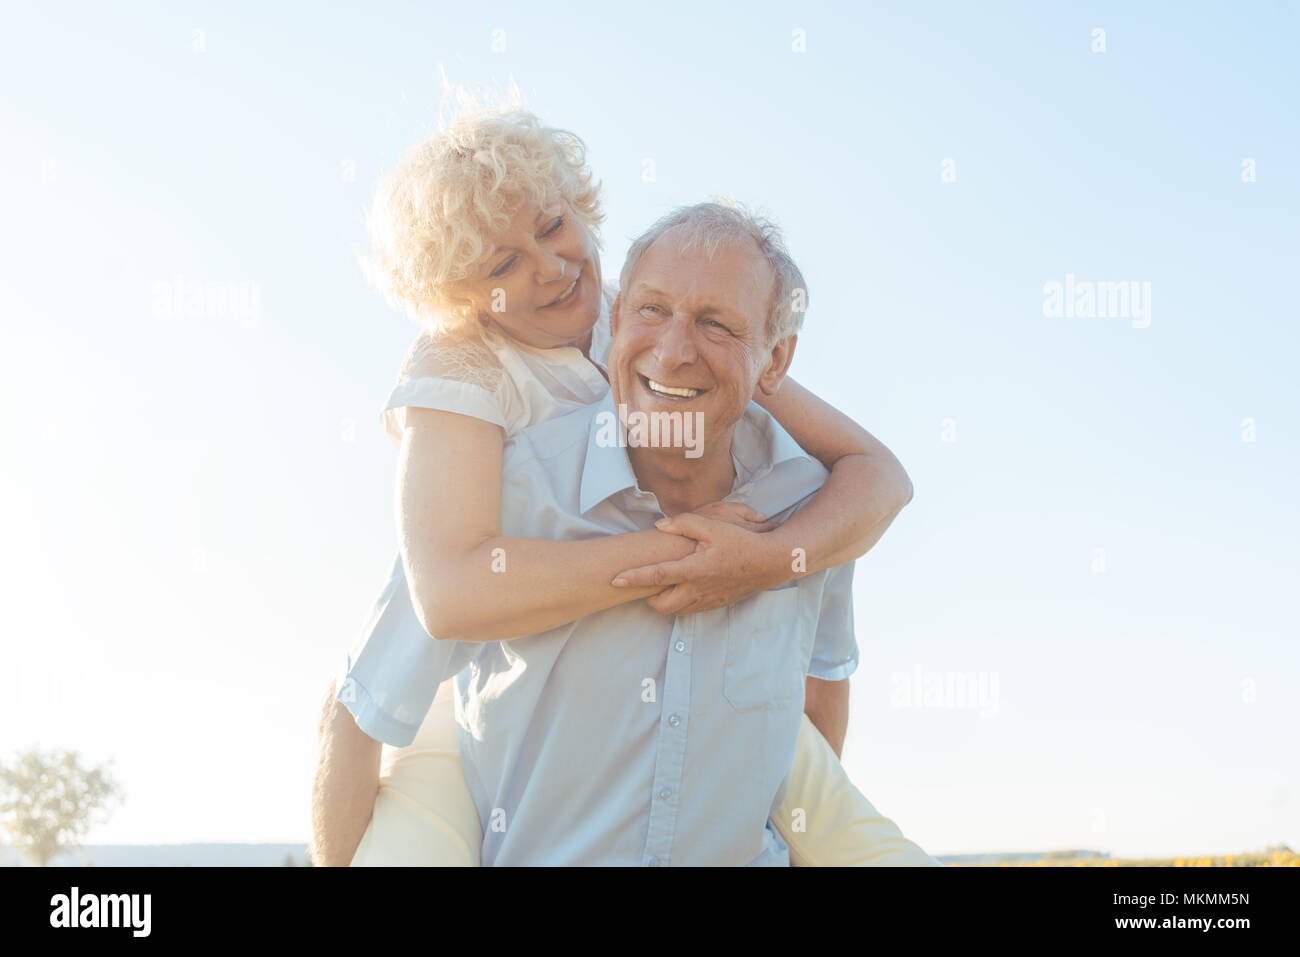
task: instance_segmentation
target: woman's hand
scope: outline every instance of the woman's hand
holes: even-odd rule
[[[751,507],[742,503],[720,500],[700,507],[687,514],[691,514],[728,523],[749,531],[761,533],[776,528],[778,523],[768,522],[763,515]]]
[[[660,531],[695,540],[695,550],[691,555],[679,560],[644,566],[620,573],[612,582],[619,587],[660,586],[665,590],[645,600],[659,613],[667,615],[691,614],[730,605],[755,593],[784,583],[789,577],[787,560],[774,554],[761,534],[777,526],[750,507],[739,503],[720,501],[655,523]]]

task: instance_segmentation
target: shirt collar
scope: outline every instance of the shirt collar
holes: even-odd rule
[[[636,478],[631,466],[626,447],[626,431],[618,417],[611,389],[606,391],[603,397],[591,406],[592,414],[589,423],[588,445],[582,473],[579,505],[583,515],[604,500],[626,489],[636,487]]]
[[[627,489],[638,487],[626,446],[626,430],[618,416],[612,393],[609,389],[600,400],[592,405],[587,448],[582,475],[579,506],[583,514],[610,497]],[[786,462],[802,462],[803,468],[817,471],[823,479],[826,471],[803,450],[772,416],[752,401],[733,431],[731,451],[736,478],[729,498],[745,495],[756,482]]]
[[[746,491],[757,481],[784,463],[796,460],[816,464],[770,414],[751,401],[735,429],[731,450],[737,476],[732,495]]]

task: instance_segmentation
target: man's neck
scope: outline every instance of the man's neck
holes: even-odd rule
[[[733,491],[736,475],[730,449],[731,443],[729,435],[725,442],[715,440],[704,444],[712,449],[697,458],[687,458],[681,448],[630,447],[627,451],[639,487],[654,494],[665,516],[672,516],[727,497]]]

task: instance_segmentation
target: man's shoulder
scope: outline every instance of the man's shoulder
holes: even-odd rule
[[[820,471],[823,479],[830,474],[816,458],[804,451],[798,443],[772,415],[752,400],[748,405],[738,424],[733,440],[733,451],[748,456],[751,464],[757,467],[775,465],[787,461],[801,461],[804,468],[814,472]]]
[[[596,402],[556,417],[539,422],[521,430],[507,440],[504,455],[510,464],[516,466],[532,461],[548,462],[574,454],[576,449],[585,448],[600,402]]]
[[[829,477],[829,471],[814,457],[805,452],[772,415],[752,401],[738,424],[733,437],[733,456],[744,476],[743,483],[746,502],[773,519],[781,512],[786,517],[808,502]]]

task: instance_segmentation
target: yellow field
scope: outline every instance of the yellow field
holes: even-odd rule
[[[1300,867],[1300,856],[1285,847],[1269,851],[1212,857],[1186,857],[1159,859],[1114,859],[1046,856],[1038,861],[1028,862],[1017,861],[985,864],[977,866],[1026,867]]]

